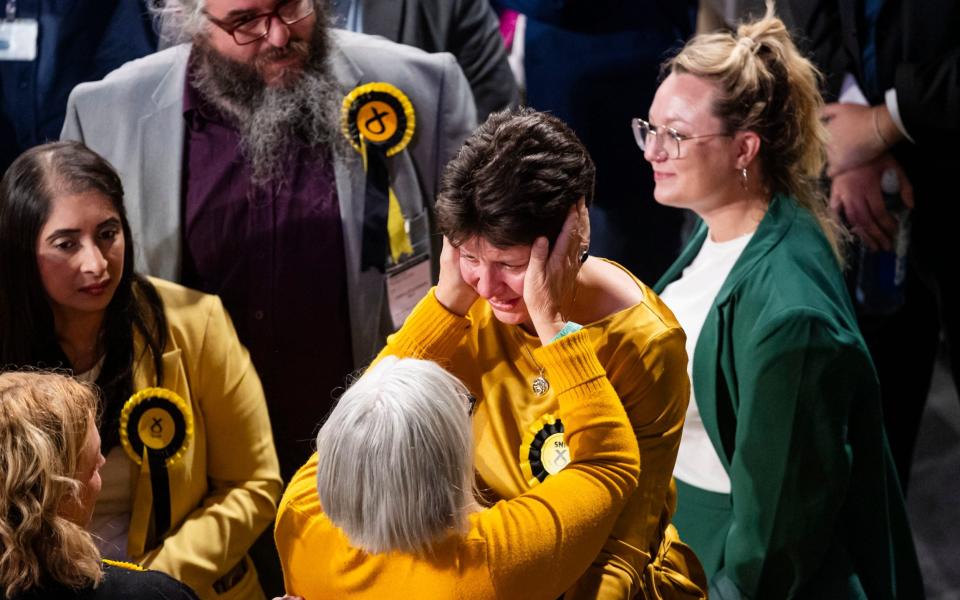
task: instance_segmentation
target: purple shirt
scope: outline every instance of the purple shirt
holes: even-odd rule
[[[353,370],[348,309],[346,272],[341,221],[332,160],[326,152],[304,148],[289,160],[288,182],[263,189],[250,183],[250,166],[239,150],[239,133],[187,82],[184,97],[184,115],[187,127],[184,164],[183,283],[221,297],[233,320],[241,341],[246,345],[264,386],[282,473],[286,480],[308,458],[317,427],[331,407],[333,389],[343,387],[347,375]]]

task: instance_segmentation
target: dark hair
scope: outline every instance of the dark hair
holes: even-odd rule
[[[529,245],[539,236],[546,236],[552,244],[558,236],[570,207],[583,197],[588,205],[592,202],[594,191],[595,167],[587,151],[575,134],[563,121],[551,115],[527,108],[514,112],[505,111],[492,114],[466,141],[455,158],[445,168],[436,207],[439,230],[456,246],[477,235],[496,246]]]
[[[119,216],[125,241],[124,268],[116,290],[106,310],[103,328],[106,357],[97,382],[103,393],[104,408],[101,432],[104,448],[110,448],[118,442],[119,411],[133,390],[134,329],[142,336],[152,356],[157,376],[157,385],[163,384],[162,353],[168,336],[162,301],[151,283],[134,271],[134,244],[123,204],[123,192],[120,178],[107,161],[79,142],[54,142],[29,149],[15,160],[0,182],[0,371],[25,366],[53,367],[70,365],[56,338],[53,315],[39,272],[36,252],[37,238],[49,215],[51,202],[58,196],[95,190],[108,198]]]

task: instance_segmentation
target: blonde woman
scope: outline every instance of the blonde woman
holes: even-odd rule
[[[817,184],[824,160],[824,129],[818,117],[822,103],[816,70],[799,53],[769,3],[767,16],[730,33],[697,36],[667,65],[669,74],[656,93],[648,119],[634,119],[634,133],[654,171],[656,201],[693,210],[702,221],[682,255],[655,287],[686,331],[692,391],[675,469],[679,498],[674,521],[683,539],[697,552],[710,579],[710,598],[920,598],[923,593],[901,494],[883,432],[876,374],[856,322],[841,272],[840,236]]]
[[[99,471],[104,463],[96,423],[97,399],[93,389],[65,376],[52,373],[14,373],[0,374],[0,473],[4,474],[0,486],[0,595],[9,600],[22,600],[46,598],[104,600],[131,598],[165,600],[197,598],[186,586],[159,572],[147,572],[132,566],[102,561],[91,536],[85,529],[90,521],[101,486]]]

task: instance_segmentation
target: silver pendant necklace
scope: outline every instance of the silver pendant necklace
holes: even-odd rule
[[[532,381],[531,386],[532,390],[536,396],[543,396],[549,391],[550,385],[547,379],[543,375],[543,369],[541,368],[538,376]]]
[[[550,384],[544,375],[545,370],[534,358],[532,354],[525,344],[523,339],[519,332],[515,329],[517,340],[521,350],[538,371],[538,375],[531,381],[531,389],[536,396],[540,397],[546,394],[550,389]]]

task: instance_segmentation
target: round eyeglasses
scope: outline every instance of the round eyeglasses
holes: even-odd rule
[[[221,29],[232,36],[237,45],[248,45],[268,36],[273,17],[279,18],[285,25],[293,25],[305,19],[314,13],[314,0],[283,0],[271,11],[252,15],[244,14],[226,21],[217,19],[205,12],[204,13],[208,20]]]
[[[724,132],[692,136],[682,134],[670,127],[653,125],[640,118],[633,118],[631,122],[633,133],[637,144],[641,150],[646,151],[648,147],[655,153],[659,142],[659,147],[665,152],[670,159],[676,159],[680,157],[682,141],[724,136],[729,138],[732,134]]]

